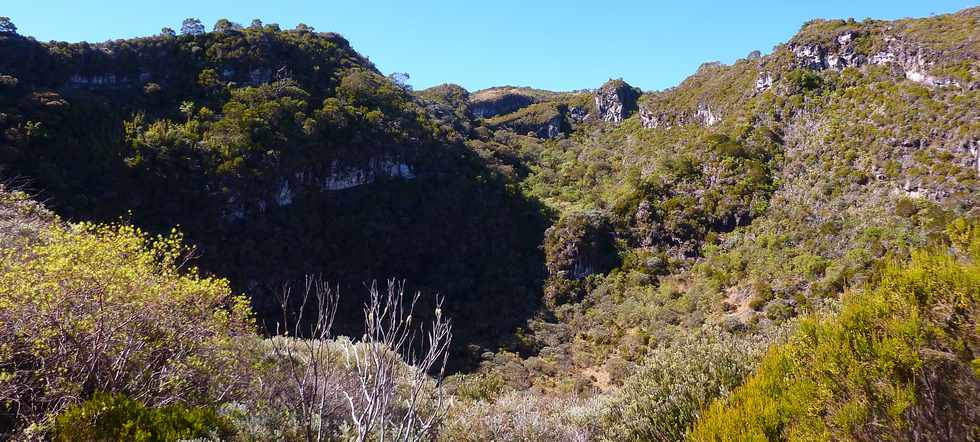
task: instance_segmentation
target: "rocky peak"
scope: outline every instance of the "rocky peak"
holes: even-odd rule
[[[595,106],[598,118],[604,121],[615,123],[619,123],[631,115],[637,108],[637,100],[640,95],[640,91],[621,80],[610,80],[597,90],[594,94]]]

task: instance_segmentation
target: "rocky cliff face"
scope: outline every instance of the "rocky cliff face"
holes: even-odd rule
[[[361,163],[348,163],[335,160],[323,171],[308,170],[296,171],[290,176],[279,177],[277,185],[271,189],[266,197],[251,202],[238,192],[227,199],[227,203],[222,211],[223,219],[230,222],[244,221],[263,213],[272,206],[284,207],[292,204],[296,196],[303,192],[313,192],[318,193],[340,191],[371,184],[380,179],[412,180],[416,178],[414,168],[405,161],[390,157],[378,156]]]
[[[610,80],[597,90],[594,95],[595,106],[598,119],[604,121],[618,124],[628,117],[637,110],[637,100],[640,95],[640,91],[621,80]]]
[[[848,67],[860,67],[866,65],[892,65],[898,68],[908,80],[929,86],[943,86],[960,85],[956,80],[932,75],[930,71],[937,56],[924,46],[898,36],[886,34],[881,37],[883,49],[869,52],[857,43],[863,38],[867,39],[872,37],[857,31],[848,31],[838,35],[830,45],[808,44],[790,44],[790,48],[800,67],[815,70],[831,69],[839,72]]]
[[[506,94],[502,96],[491,100],[481,101],[475,101],[471,103],[470,109],[475,118],[487,118],[516,111],[534,103],[534,98],[515,94]]]
[[[639,110],[641,125],[645,128],[658,128],[667,129],[677,125],[683,125],[695,123],[705,127],[713,126],[722,120],[723,116],[717,109],[713,109],[711,105],[701,101],[694,112],[682,113],[670,113],[662,111],[655,111],[642,106]]]
[[[566,302],[571,298],[575,298],[576,284],[572,281],[581,281],[591,275],[606,273],[617,265],[619,260],[616,247],[614,230],[608,213],[596,211],[569,213],[546,231],[543,246],[546,257],[546,266],[550,277],[546,284],[545,291],[548,302],[559,304]]]
[[[480,90],[469,95],[469,110],[475,118],[487,118],[512,113],[536,103],[545,101],[558,95],[554,92],[522,87],[503,86]]]

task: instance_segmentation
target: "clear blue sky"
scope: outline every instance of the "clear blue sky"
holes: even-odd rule
[[[93,42],[155,34],[164,26],[178,29],[183,17],[199,17],[209,30],[216,20],[223,17],[247,25],[254,17],[289,29],[301,21],[319,30],[339,32],[350,40],[354,48],[371,59],[384,73],[407,72],[416,89],[447,82],[458,83],[470,90],[505,84],[560,90],[596,88],[609,78],[620,78],[647,91],[673,86],[695,71],[702,62],[718,60],[728,64],[756,49],[766,52],[792,36],[806,20],[814,18],[866,18],[894,19],[952,12],[978,4],[974,1],[945,0],[701,1],[671,1],[643,0],[617,1],[488,0],[392,1],[195,0],[146,1],[132,0],[3,0],[0,15],[11,17],[21,33],[41,40],[86,41]]]

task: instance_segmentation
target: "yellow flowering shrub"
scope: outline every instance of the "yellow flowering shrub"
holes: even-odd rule
[[[246,298],[232,295],[228,280],[198,276],[196,269],[186,266],[191,251],[183,245],[180,233],[153,237],[129,225],[102,225],[83,223],[70,225],[53,224],[43,229],[36,240],[22,247],[0,249],[0,389],[5,425],[25,431],[43,429],[48,417],[74,403],[85,400],[98,391],[121,393],[150,405],[161,406],[179,402],[205,404],[223,400],[243,382],[235,374],[240,352],[235,351],[237,338],[255,335],[250,309]]]

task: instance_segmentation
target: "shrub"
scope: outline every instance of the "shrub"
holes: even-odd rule
[[[119,394],[110,394],[99,392],[87,401],[69,407],[54,419],[54,434],[56,440],[65,441],[85,440],[94,441],[108,440],[147,441],[172,441],[184,439],[204,438],[213,439],[227,437],[229,430],[228,424],[212,408],[190,407],[175,405],[158,408],[150,408],[139,402]]]
[[[459,397],[476,401],[493,401],[506,391],[506,384],[503,378],[499,374],[493,373],[478,373],[470,375],[461,375],[457,379],[455,395]]]
[[[2,431],[43,431],[49,416],[100,391],[125,394],[154,407],[181,401],[206,404],[219,394],[232,395],[241,381],[232,368],[242,356],[234,350],[235,336],[252,334],[249,306],[244,298],[232,296],[227,280],[197,277],[192,269],[185,268],[187,253],[178,234],[153,239],[132,226],[80,224],[64,226],[52,223],[41,229],[37,239],[18,248],[0,249],[0,394],[3,400],[3,413],[15,419],[14,427]]]
[[[802,69],[798,69],[787,73],[786,78],[789,84],[794,90],[795,93],[804,93],[816,90],[820,88],[822,84],[822,80],[818,73],[808,70]]]
[[[753,343],[723,334],[715,335],[706,333],[679,342],[669,347],[656,349],[648,356],[644,365],[624,385],[621,396],[611,403],[611,412],[606,415],[603,437],[608,440],[677,440],[683,437],[688,428],[694,423],[703,407],[716,397],[723,396],[739,385],[752,368],[754,357],[760,349]]]
[[[885,267],[876,286],[845,294],[842,311],[836,318],[810,318],[802,322],[792,342],[772,349],[765,357],[758,372],[728,398],[713,402],[691,435],[692,440],[811,439],[909,440],[915,437],[931,440],[969,440],[977,436],[980,413],[977,401],[980,381],[970,368],[980,351],[976,333],[980,309],[980,228],[969,229],[969,257],[958,258],[943,249],[915,252],[909,262],[890,261]],[[956,230],[962,243],[962,222]]]
[[[600,398],[586,399],[577,399],[537,396],[529,392],[512,392],[493,402],[482,401],[461,403],[450,410],[450,415],[438,436],[440,441],[466,442],[471,441],[520,441],[524,442],[587,441],[592,439],[596,433],[600,415],[605,411],[604,403]]]

